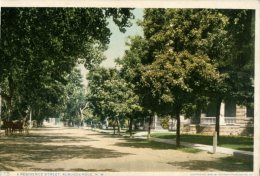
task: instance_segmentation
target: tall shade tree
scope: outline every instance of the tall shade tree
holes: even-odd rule
[[[216,123],[215,130],[217,131],[218,139],[219,139],[220,130],[219,123],[220,105],[223,100],[234,100],[237,104],[244,105],[248,105],[253,103],[254,89],[254,85],[253,81],[254,77],[254,40],[255,32],[254,34],[255,24],[255,12],[252,10],[221,10],[220,13],[227,16],[228,20],[227,31],[229,36],[229,40],[230,50],[227,56],[223,60],[217,61],[219,71],[228,75],[225,83],[226,91],[217,91],[214,96],[216,100],[217,104],[216,117]]]
[[[91,81],[90,82],[91,87],[94,86],[97,91],[93,92],[92,102],[94,102],[102,112],[98,114],[103,114],[104,118],[109,117],[114,121],[114,124],[117,124],[119,134],[120,132],[120,121],[122,121],[128,117],[130,116],[130,120],[131,120],[131,116],[134,111],[139,111],[142,109],[139,105],[139,97],[134,93],[132,84],[128,83],[123,79],[120,76],[117,70],[113,69],[110,69],[105,72],[102,73],[108,73],[108,77],[102,82],[102,85],[93,85]]]
[[[104,109],[102,104],[103,98],[104,97],[100,96],[102,90],[105,83],[105,81],[109,80],[110,76],[111,73],[106,69],[101,67],[97,67],[94,69],[90,70],[90,71],[87,77],[88,82],[87,100],[89,103],[90,109],[92,110],[93,116],[97,117],[102,121],[106,119],[107,117],[112,116],[105,110],[107,109]]]
[[[194,57],[209,58],[208,63],[212,63],[214,66],[214,60],[221,60],[229,50],[227,43],[228,42],[227,33],[225,29],[228,22],[227,17],[213,10],[199,9],[146,9],[144,15],[144,20],[141,24],[144,30],[144,36],[147,41],[148,54],[146,58],[143,58],[143,64],[147,65],[155,63],[165,52],[165,55],[170,52],[175,53],[175,57],[184,53],[190,57]],[[156,105],[161,98],[159,94],[153,94],[152,92],[146,91],[147,97],[149,101]],[[175,109],[175,108],[164,106],[164,108],[157,109],[156,111],[165,111]],[[222,85],[221,89],[220,84],[216,84],[218,85],[211,90],[217,91],[218,90],[225,90]],[[206,91],[202,91],[200,96],[206,95]],[[154,97],[152,101],[150,97]]]
[[[144,20],[142,24],[144,31],[145,39],[147,40],[148,50],[148,57],[143,59],[147,65],[152,64],[158,60],[165,52],[166,56],[168,51],[171,51],[177,55],[181,53],[187,53],[193,57],[207,57],[210,63],[214,65],[220,74],[221,80],[211,90],[201,92],[201,96],[206,96],[211,97],[212,101],[216,101],[216,126],[215,128],[219,138],[219,131],[220,103],[224,100],[230,97],[241,102],[245,101],[251,97],[252,99],[252,83],[250,80],[253,70],[252,64],[253,48],[252,40],[254,35],[252,31],[253,25],[252,26],[253,11],[242,10],[238,11],[226,10],[192,9],[146,9],[144,16]],[[243,42],[242,46],[238,43],[242,41],[243,34],[247,35],[247,39]],[[244,48],[241,52],[235,53],[240,48]],[[241,71],[238,67],[243,68]]]
[[[145,90],[142,89],[140,81],[141,77],[141,72],[143,64],[142,65],[143,58],[146,58],[148,53],[147,42],[143,37],[139,36],[133,36],[135,37],[130,37],[128,42],[127,43],[127,47],[128,45],[129,49],[125,51],[125,53],[123,57],[116,60],[117,63],[120,67],[120,76],[127,82],[132,85],[132,89],[134,92],[139,98],[139,106],[141,107],[142,111],[133,112],[132,114],[129,114],[130,118],[129,128],[130,136],[132,136],[132,127],[134,120],[135,120],[141,116],[147,116],[151,110],[152,108],[144,105],[149,104],[150,104],[148,100],[147,102],[145,98],[146,97]],[[153,113],[150,113],[148,132],[150,134],[150,128],[152,120],[152,116],[150,115]]]
[[[220,12],[227,16],[229,20],[229,23],[227,27],[228,34],[230,35],[230,39],[231,47],[230,52],[227,57],[223,62],[219,63],[219,69],[220,71],[228,74],[227,84],[228,84],[230,88],[230,92],[222,97],[224,99],[231,95],[238,103],[246,105],[253,102],[253,96],[254,90],[253,86],[254,74],[254,53],[255,48],[254,44],[255,36],[255,10],[221,10]]]
[[[172,51],[166,52],[158,56],[156,60],[150,65],[148,65],[143,68],[143,72],[142,79],[143,87],[147,89],[147,91],[151,92],[153,98],[158,101],[157,103],[159,107],[156,111],[160,114],[164,114],[170,115],[177,119],[176,140],[176,145],[179,146],[180,144],[180,114],[183,113],[185,106],[191,103],[198,97],[201,95],[201,92],[208,91],[213,88],[215,84],[218,84],[221,80],[220,74],[216,71],[215,66],[211,64],[209,58],[206,56],[200,56],[192,55],[186,51],[178,53],[170,52]]]
[[[66,99],[65,104],[66,108],[63,114],[64,116],[64,120],[67,119],[68,119],[70,123],[80,125],[83,123],[84,119],[83,111],[84,111],[87,102],[86,100],[85,89],[83,83],[82,77],[80,72],[81,71],[75,68],[70,74],[68,77],[68,82],[65,88],[65,95]]]
[[[111,33],[108,27],[107,18],[112,17],[114,21],[118,26],[121,31],[125,31],[125,28],[131,25],[128,19],[134,17],[129,9],[117,9],[87,8],[1,8],[1,42],[0,51],[1,55],[0,74],[0,85],[2,88],[1,94],[6,103],[7,108],[9,112],[9,116],[12,116],[15,108],[15,101],[21,99],[25,101],[28,106],[32,107],[38,101],[37,97],[43,90],[46,94],[46,88],[50,84],[54,85],[56,91],[60,92],[61,86],[66,84],[66,77],[74,67],[79,59],[84,60],[85,65],[90,68],[98,62],[100,58],[97,54],[97,50],[102,50],[106,48],[106,44],[108,44]]]

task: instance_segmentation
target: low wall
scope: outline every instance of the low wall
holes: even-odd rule
[[[253,135],[253,126],[251,125],[244,126],[236,125],[227,125],[223,126],[220,126],[220,135],[246,135],[248,136]],[[182,133],[197,134],[201,134],[212,135],[215,130],[215,125],[201,125],[189,124],[191,125],[186,125],[182,126],[181,131]]]

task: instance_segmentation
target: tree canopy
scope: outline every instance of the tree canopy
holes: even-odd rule
[[[90,83],[89,84],[90,86],[89,99],[93,109],[96,115],[102,116],[100,118],[104,120],[107,118],[109,118],[116,122],[118,126],[118,129],[120,129],[120,120],[122,121],[132,114],[133,112],[142,110],[139,104],[139,98],[134,92],[133,88],[134,85],[130,83],[125,81],[119,74],[118,70],[112,69],[99,68],[96,70],[92,70],[89,76]]]
[[[133,15],[129,9],[113,9],[91,8],[3,8],[1,11],[1,44],[0,51],[1,55],[0,76],[0,83],[2,90],[1,94],[4,100],[6,100],[5,106],[10,118],[13,118],[13,112],[19,102],[31,108],[37,104],[42,97],[45,103],[60,104],[60,97],[67,82],[66,77],[76,65],[79,59],[85,63],[86,67],[90,68],[101,62],[102,58],[98,51],[106,48],[111,34],[107,20],[111,16],[122,32],[131,24],[128,19],[133,18]]]
[[[109,117],[120,126],[120,120],[130,120],[129,128],[131,132],[134,119],[139,115],[151,115],[170,116],[177,119],[177,133],[176,144],[180,145],[180,114],[190,115],[195,111],[199,112],[210,101],[216,101],[216,130],[219,136],[219,128],[220,106],[221,102],[230,99],[234,100],[238,103],[246,105],[253,101],[254,54],[254,10],[184,9],[144,9],[144,19],[138,24],[143,28],[144,36],[132,36],[127,44],[127,49],[123,57],[116,60],[119,65],[118,69],[108,69],[100,67],[100,63],[105,59],[104,52],[110,39],[111,32],[108,26],[107,18],[112,18],[122,32],[131,25],[130,20],[133,16],[131,9],[99,8],[3,8],[2,13],[2,31],[0,51],[1,55],[0,78],[1,94],[4,100],[3,112],[6,117],[15,118],[23,116],[27,109],[33,111],[34,118],[41,119],[46,116],[57,116],[63,113],[64,118],[78,118],[82,121],[84,113],[103,121]],[[75,68],[79,63],[84,65],[89,71],[87,78],[89,82],[87,94],[81,84],[81,74]]]
[[[251,79],[253,70],[252,60],[253,56],[253,11],[247,10],[221,10],[199,9],[145,9],[144,14],[144,20],[140,23],[144,31],[144,37],[136,37],[131,40],[129,50],[127,50],[123,59],[119,62],[122,66],[122,71],[128,80],[134,82],[141,98],[145,109],[158,113],[165,114],[169,113],[174,116],[184,113],[184,110],[192,110],[186,106],[195,105],[199,108],[206,106],[207,100],[218,101],[216,130],[219,132],[219,113],[220,103],[224,100],[230,98],[234,99],[241,103],[248,102],[253,92]],[[243,38],[243,34],[248,38],[242,42]],[[177,126],[177,135],[179,130]]]

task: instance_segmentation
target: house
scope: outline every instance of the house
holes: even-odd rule
[[[233,101],[227,101],[221,103],[220,112],[220,134],[223,135],[253,135],[253,127],[254,109],[249,106],[246,106],[238,105]],[[214,107],[216,107],[214,103],[210,103],[207,108],[207,109],[203,111],[200,115],[199,123],[194,124],[192,119],[191,117],[191,122],[190,124],[182,125],[182,132],[185,132],[194,134],[199,133],[208,134],[212,134],[215,130],[216,116],[215,118],[216,111]]]
[[[249,106],[244,106],[238,105],[232,101],[221,102],[220,115],[220,135],[253,135],[253,129],[254,109]],[[184,133],[195,134],[199,133],[212,135],[215,130],[215,126],[216,118],[215,116],[216,112],[216,106],[214,102],[209,104],[205,110],[202,110],[198,118],[193,117],[189,118],[184,118],[184,116],[181,116],[181,132]],[[153,121],[152,128],[156,130],[163,129],[160,125],[160,120],[156,115]],[[169,119],[169,130],[176,130],[176,119]]]

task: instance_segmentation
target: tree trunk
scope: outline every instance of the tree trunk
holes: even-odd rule
[[[80,125],[82,128],[83,124],[82,126],[83,122],[83,116],[84,118],[83,113],[83,111],[80,107]]]
[[[132,135],[132,131],[133,121],[133,117],[132,116],[130,117],[129,128],[130,138],[134,137]]]
[[[152,122],[153,118],[152,120],[153,116],[154,115],[150,115],[149,119],[148,128],[148,133],[147,138],[149,139],[151,136],[151,128]]]
[[[181,111],[177,110],[176,115],[177,124],[176,133],[176,146],[179,147],[180,145],[180,112]]]
[[[115,136],[115,124],[113,124],[113,133]]]
[[[32,108],[30,108],[29,113],[29,129],[31,129],[33,125],[32,124]]]
[[[216,117],[215,130],[217,133],[217,139],[219,145],[220,133],[220,112],[222,99],[221,98],[217,98],[216,105]]]
[[[195,118],[193,122],[193,123],[198,124],[200,124],[201,108],[197,108],[195,112]]]
[[[109,123],[108,119],[110,118],[108,117],[105,119],[106,123],[106,129],[108,129]]]
[[[87,108],[87,102],[83,108],[80,108],[80,126],[83,126],[84,114],[83,114],[85,109]]]
[[[1,108],[2,110],[2,98],[1,91],[2,93],[1,89],[1,85],[0,87],[0,129],[1,131],[2,118],[2,113]]]
[[[118,116],[116,119],[117,121],[118,133],[119,135],[120,133],[120,122]]]
[[[11,74],[8,78],[9,93],[9,97],[7,101],[8,107],[9,105],[9,111],[8,109],[9,113],[9,120],[12,120],[13,106],[12,97],[13,99],[14,89],[14,84],[13,86],[14,82],[12,77]]]

